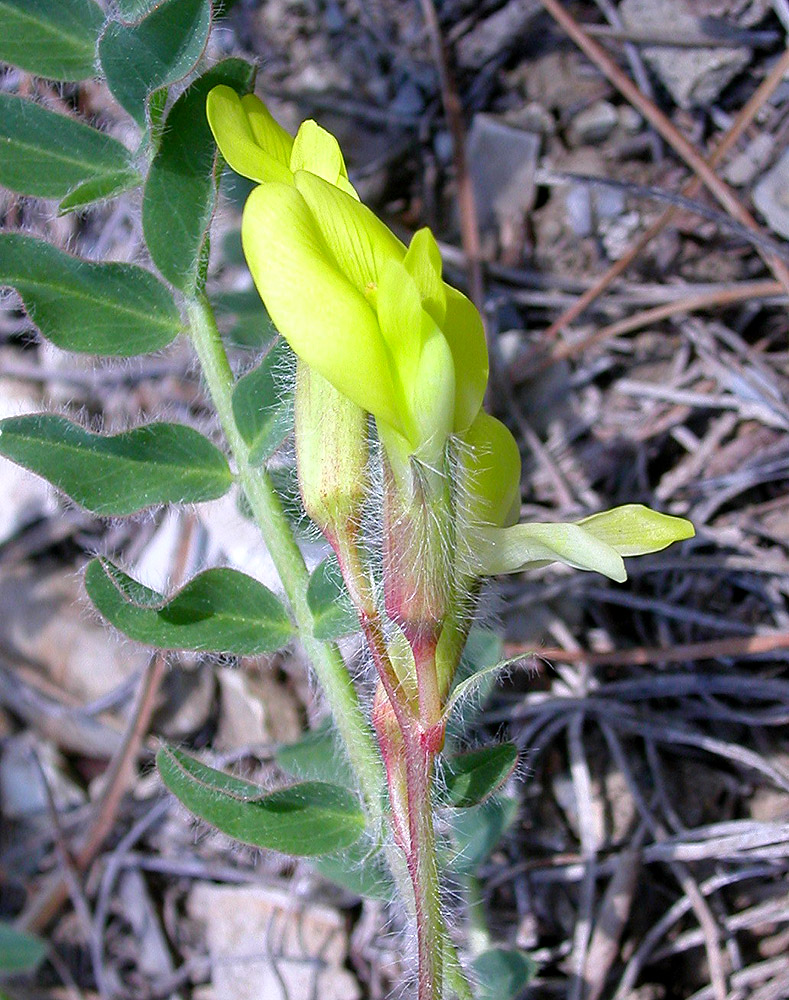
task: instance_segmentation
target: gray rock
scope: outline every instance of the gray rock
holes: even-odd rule
[[[398,89],[390,104],[390,110],[397,115],[416,117],[424,111],[424,98],[418,87],[410,80],[406,80]]]
[[[583,110],[572,121],[569,130],[569,137],[571,142],[576,145],[601,143],[610,135],[619,123],[619,115],[616,108],[609,102],[604,100],[599,100]]]
[[[504,119],[506,123],[524,131],[539,134],[546,137],[550,137],[556,134],[556,122],[550,111],[538,102],[528,102],[519,108],[510,110],[504,113]]]
[[[787,150],[769,172],[763,176],[756,186],[753,193],[753,201],[766,220],[772,230],[785,238],[789,239],[789,150]]]
[[[248,1000],[319,997],[323,1000],[357,1000],[361,993],[358,981],[344,966],[349,946],[344,916],[332,908],[302,899],[292,889],[253,885],[245,886],[225,886],[197,883],[190,893],[187,904],[190,915],[203,925],[211,964],[211,981],[201,994],[207,1000]]]
[[[752,57],[751,50],[744,48],[683,48],[661,45],[643,47],[643,55],[678,105],[685,109],[709,106],[738,73],[748,65]],[[653,32],[664,37],[668,29],[678,37],[703,35],[703,24],[694,11],[692,0],[622,0],[618,10],[626,28],[641,33]]]
[[[5,458],[0,457],[0,494],[4,500],[0,507],[0,542],[5,541],[26,525],[41,517],[53,514],[58,509],[54,491],[46,482]],[[41,408],[40,400],[22,384],[12,379],[2,378],[0,382],[0,418],[35,412]]]
[[[767,132],[759,133],[741,152],[734,156],[724,170],[723,175],[727,182],[735,186],[743,186],[752,183],[772,158],[775,148],[775,138]]]
[[[533,18],[543,10],[540,0],[510,0],[505,5],[489,17],[477,23],[470,32],[459,40],[456,50],[458,64],[465,69],[480,69],[504,49],[508,49],[512,43],[512,39],[523,33]]]
[[[540,146],[540,136],[508,125],[490,115],[481,113],[474,116],[469,134],[468,149],[469,168],[474,188],[480,227],[484,231],[494,230],[504,222],[520,221],[533,204],[535,191],[534,175]]]

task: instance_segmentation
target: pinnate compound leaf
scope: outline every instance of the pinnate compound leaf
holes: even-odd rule
[[[199,288],[206,251],[207,234],[216,205],[217,189],[216,165],[217,151],[206,118],[205,107],[207,95],[214,86],[225,84],[242,94],[251,89],[255,68],[241,59],[227,59],[204,73],[179,97],[167,116],[158,149],[152,163],[143,194],[143,231],[152,259],[163,276],[185,294],[192,294]]]
[[[33,971],[45,957],[48,949],[46,943],[37,937],[21,931],[6,923],[0,921],[0,976],[18,974]]]
[[[104,20],[100,7],[92,0],[0,0],[0,61],[9,63],[35,75],[59,81],[80,81],[93,76],[96,43]]]
[[[147,98],[152,91],[180,80],[189,73],[205,48],[211,21],[211,7],[208,0],[164,0],[137,23],[129,24],[117,21],[108,23],[99,43],[99,55],[103,71],[113,95],[141,126],[145,124]]]
[[[74,188],[92,179],[97,179],[108,174],[113,176],[131,169],[131,158],[127,149],[115,139],[71,117],[53,112],[26,98],[0,92],[0,185],[20,194],[43,198],[64,198]]]
[[[94,434],[61,416],[48,414],[14,416],[0,421],[0,454],[45,478],[83,507],[101,516],[124,516],[155,505],[171,503],[196,503],[220,497],[230,488],[233,478],[225,456],[210,441],[188,426],[166,423],[154,423],[113,435]]]
[[[94,263],[73,256],[43,241],[23,233],[0,233],[0,285],[12,286],[19,294],[31,319],[47,339],[64,350],[111,356],[129,356],[158,350],[168,345],[182,329],[180,317],[169,290],[150,272],[133,264],[119,263]]]
[[[444,763],[444,779],[445,791],[444,798],[447,804],[459,808],[469,808],[482,802],[502,786],[514,769],[517,762],[518,752],[517,746],[510,742],[482,748],[445,758]]]
[[[339,786],[318,782],[307,782],[269,793],[251,783],[216,770],[174,748],[164,746],[157,755],[157,766],[165,784],[187,809],[203,820],[229,836],[244,843],[299,856],[314,856],[343,850],[357,841],[364,831],[365,821],[357,796]]]
[[[274,594],[258,581],[240,572],[227,568],[210,569],[196,576],[173,596],[167,598],[135,581],[106,559],[94,559],[86,569],[85,583],[88,594],[99,612],[122,633],[139,642],[165,649],[187,650],[251,656],[274,651],[285,645],[294,635],[294,628],[282,604]]]
[[[143,177],[134,169],[127,169],[111,174],[104,174],[78,185],[62,198],[58,206],[58,213],[62,215],[100,201],[110,200],[142,184]]]
[[[332,555],[320,563],[310,576],[307,592],[307,600],[314,619],[313,635],[321,641],[333,641],[360,630],[357,615],[343,581],[341,572],[336,557]]]
[[[474,961],[473,966],[477,983],[476,1000],[513,1000],[520,995],[536,973],[537,969],[536,963],[525,953],[516,949],[494,948],[481,953]]]
[[[259,365],[241,378],[235,386],[232,399],[233,410],[238,429],[250,449],[249,460],[252,465],[262,464],[278,449],[293,426],[293,395],[284,388],[282,376],[284,371],[292,367],[292,353],[285,340],[279,340],[267,353]]]

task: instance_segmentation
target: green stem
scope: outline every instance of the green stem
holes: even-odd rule
[[[204,378],[238,470],[238,477],[258,526],[279,574],[299,631],[301,641],[324,691],[353,769],[363,793],[369,817],[376,823],[382,822],[381,791],[385,784],[382,762],[347,669],[335,645],[314,639],[312,614],[306,599],[309,574],[277,495],[265,470],[249,465],[249,450],[236,425],[232,405],[232,394],[235,381],[216,323],[211,304],[202,295],[186,301],[191,338],[200,362]],[[446,985],[459,1000],[472,1000],[472,993],[438,908],[438,882],[431,811],[428,807],[429,837],[433,857],[426,870],[427,882],[432,885],[429,919],[433,947],[446,965]],[[386,848],[390,869],[403,898],[410,907],[408,877],[393,845]],[[441,994],[437,992],[430,1000],[439,1000]],[[427,803],[429,808],[429,788],[427,784]]]
[[[441,1000],[443,987],[443,962],[447,932],[441,909],[440,893],[431,792],[434,755],[422,746],[418,734],[403,734],[407,744],[405,748],[410,839],[407,861],[414,892],[418,955],[418,1000]]]
[[[237,427],[232,408],[232,394],[235,381],[210,303],[202,295],[186,301],[191,337],[202,368],[202,372],[236,465],[240,483],[280,578],[292,610],[302,644],[326,695],[331,711],[363,793],[369,815],[376,821],[381,820],[381,792],[385,781],[381,761],[351,678],[336,645],[315,640],[313,631],[314,621],[306,597],[309,574],[277,494],[265,469],[249,464],[249,450]]]

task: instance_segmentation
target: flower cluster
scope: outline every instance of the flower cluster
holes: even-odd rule
[[[232,169],[257,183],[244,208],[242,234],[244,251],[256,285],[274,323],[301,361],[362,411],[373,415],[386,456],[396,475],[406,475],[414,461],[429,469],[446,469],[447,445],[453,446],[453,468],[462,501],[456,512],[464,575],[508,574],[556,560],[584,570],[596,570],[618,581],[626,579],[623,557],[655,552],[694,533],[690,522],[631,504],[572,523],[517,524],[520,492],[520,457],[516,443],[505,426],[481,408],[489,371],[483,323],[470,299],[443,280],[440,253],[433,235],[425,227],[414,234],[408,248],[358,199],[336,139],[312,120],[305,121],[294,138],[275,121],[263,103],[252,94],[241,98],[229,87],[216,87],[208,97],[208,119],[221,152]]]

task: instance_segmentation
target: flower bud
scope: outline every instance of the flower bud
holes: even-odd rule
[[[368,493],[369,485],[367,467],[369,449],[367,414],[305,363],[298,361],[295,400],[295,440],[300,491],[306,512],[317,525],[335,550],[353,601],[357,608],[368,608],[372,599],[368,580],[361,564],[358,543],[362,508]]]

